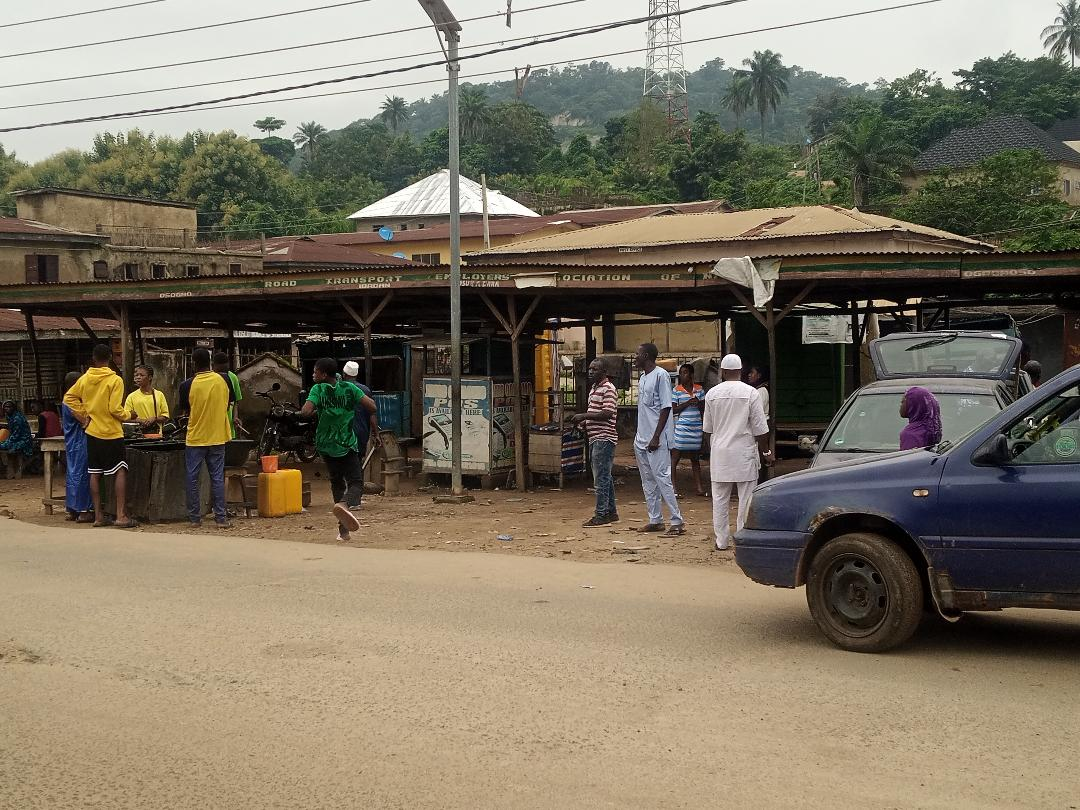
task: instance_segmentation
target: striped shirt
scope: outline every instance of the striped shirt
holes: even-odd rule
[[[616,414],[610,418],[591,420],[585,422],[588,439],[590,443],[601,441],[617,444],[618,437],[616,428],[617,404],[617,395],[615,386],[609,381],[605,381],[594,386],[591,390],[588,402],[588,411],[593,412],[608,411]]]
[[[675,415],[675,427],[673,448],[682,451],[697,451],[701,449],[703,436],[702,425],[702,410],[696,406],[690,406]],[[672,398],[675,405],[679,405],[688,402],[692,399],[704,401],[704,392],[702,386],[694,383],[692,393],[687,391],[680,383],[673,390]]]

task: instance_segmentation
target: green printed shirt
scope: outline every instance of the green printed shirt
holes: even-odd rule
[[[339,381],[335,384],[325,383],[316,383],[309,393],[307,401],[313,404],[318,414],[318,423],[316,431],[316,448],[322,455],[336,458],[358,450],[357,438],[353,426],[355,410],[365,395],[358,387],[348,382]]]

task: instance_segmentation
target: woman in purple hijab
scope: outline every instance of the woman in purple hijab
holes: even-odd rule
[[[929,447],[942,442],[942,429],[939,404],[935,396],[927,389],[920,387],[912,387],[907,390],[900,404],[900,416],[908,420],[908,424],[900,433],[900,449],[905,450]]]

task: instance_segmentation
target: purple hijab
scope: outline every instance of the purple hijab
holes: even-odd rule
[[[942,429],[939,403],[930,391],[921,387],[911,387],[905,394],[908,424],[900,433],[900,449],[905,450],[928,447],[939,443],[942,439]]]

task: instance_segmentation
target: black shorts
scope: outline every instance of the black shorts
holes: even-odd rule
[[[121,469],[128,469],[125,457],[125,443],[123,438],[117,439],[103,439],[88,435],[86,435],[88,473],[93,474],[113,475]]]

